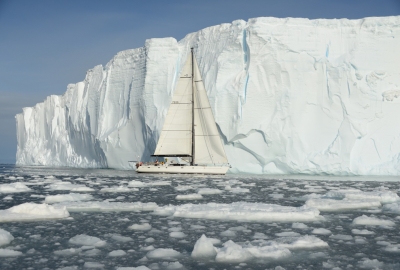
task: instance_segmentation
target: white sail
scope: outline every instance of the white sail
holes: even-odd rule
[[[173,98],[165,120],[155,152],[153,156],[168,156],[193,157],[192,151],[193,129],[194,127],[194,164],[227,164],[228,162],[219,134],[202,79],[195,57],[190,53],[181,72]]]
[[[192,156],[192,58],[190,53],[181,72],[179,80],[178,80],[176,89],[173,96],[160,136],[154,155],[157,156]]]
[[[194,118],[195,140],[195,164],[227,164],[228,162],[220,137],[210,105],[201,75],[195,57],[193,57],[194,73]]]

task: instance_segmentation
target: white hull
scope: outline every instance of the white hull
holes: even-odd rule
[[[183,174],[213,174],[222,175],[226,174],[226,173],[229,168],[230,167],[224,166],[166,166],[158,165],[160,166],[148,165],[141,165],[136,171],[136,172],[141,173],[160,173]]]

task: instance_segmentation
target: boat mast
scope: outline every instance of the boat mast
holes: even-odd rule
[[[192,72],[192,154],[191,165],[194,166],[195,162],[195,142],[194,117],[194,60],[193,47],[191,48]]]

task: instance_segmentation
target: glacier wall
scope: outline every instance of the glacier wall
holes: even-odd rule
[[[296,18],[258,18],[210,27],[188,35],[178,43],[174,38],[148,39],[142,48],[123,51],[117,54],[105,67],[97,66],[88,71],[83,82],[68,85],[66,93],[62,96],[50,96],[45,101],[16,115],[18,144],[16,157],[18,165],[129,168],[128,160],[149,160],[155,148],[174,89],[176,80],[190,47],[194,47],[213,110],[233,172],[282,174],[289,173],[323,174],[400,175],[400,43],[400,16],[351,20],[312,20]]]

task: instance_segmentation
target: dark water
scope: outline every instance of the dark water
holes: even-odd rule
[[[357,269],[374,264],[364,264],[368,260],[377,263],[379,269],[400,269],[400,252],[385,252],[385,245],[400,245],[399,214],[383,212],[378,209],[371,210],[358,209],[350,211],[320,212],[326,220],[306,223],[307,229],[292,229],[292,223],[276,222],[272,223],[227,221],[156,216],[149,212],[132,211],[128,212],[70,212],[72,219],[28,222],[16,222],[0,223],[0,228],[10,232],[15,238],[10,244],[2,247],[21,251],[23,255],[16,257],[0,257],[0,269],[56,269],[70,266],[82,270],[86,262],[96,262],[102,265],[104,269],[115,269],[119,267],[135,267],[144,265],[152,269],[173,269],[178,266],[187,269],[274,269],[279,266],[285,269]],[[21,182],[32,188],[31,192],[4,194],[0,193],[0,211],[26,202],[43,203],[44,196],[70,193],[70,190],[56,191],[45,188],[53,181],[66,181],[96,189],[91,193],[96,201],[106,200],[120,202],[155,202],[160,206],[210,202],[229,203],[242,201],[273,204],[298,207],[304,205],[303,196],[312,193],[323,194],[333,189],[357,188],[363,191],[369,191],[384,187],[395,192],[399,192],[399,182],[394,178],[365,178],[359,177],[347,178],[323,176],[318,177],[296,176],[282,176],[272,177],[241,175],[209,176],[139,175],[129,171],[31,167],[17,167],[6,165],[0,165],[0,184]],[[329,244],[329,248],[291,250],[292,256],[283,260],[275,260],[229,264],[196,261],[190,257],[194,245],[202,234],[220,239],[222,243],[232,239],[236,244],[251,241],[256,233],[263,233],[271,240],[279,238],[276,234],[290,231],[309,236],[314,228],[324,228],[332,231],[331,235],[316,235],[320,239]],[[56,255],[55,251],[80,247],[71,245],[67,240],[79,234],[94,236],[108,242],[106,246],[98,248],[98,254],[88,253],[84,249],[70,256]],[[223,190],[228,185],[247,188],[250,192],[234,193],[227,191],[217,195],[203,195],[203,200],[193,201],[179,201],[175,199],[176,195],[195,193],[197,188],[217,188]],[[149,183],[156,181],[171,181],[170,185],[139,188],[136,192],[99,192],[103,188],[121,185],[125,186],[133,180]],[[181,253],[181,257],[175,260],[156,260],[146,259],[147,247],[151,245],[155,248],[171,248]],[[353,219],[362,215],[372,214],[378,218],[394,221],[396,225],[391,227],[373,226],[352,226]],[[152,231],[130,231],[127,226],[148,222],[153,227]],[[351,233],[354,228],[371,230],[374,234],[358,236]],[[180,230],[187,236],[181,239],[173,238],[168,235],[173,230]],[[190,185],[195,189],[184,191],[178,191],[174,188],[179,185]],[[226,237],[219,235],[230,228],[235,231],[236,236]],[[127,253],[119,257],[109,256],[110,251],[123,250]],[[113,239],[115,235],[133,238],[128,242],[120,242]],[[332,235],[347,235],[349,240]],[[10,195],[13,199],[3,199]],[[204,227],[192,227],[197,224]]]

